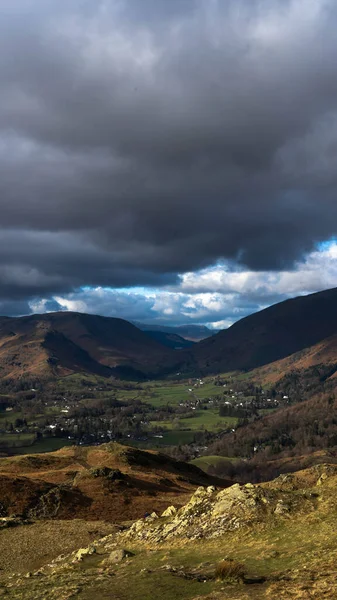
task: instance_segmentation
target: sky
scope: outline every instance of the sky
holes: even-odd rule
[[[159,324],[203,323],[221,329],[248,314],[286,298],[337,286],[337,36],[337,5],[333,0],[50,0],[0,0],[0,314],[18,315],[55,310],[75,310]]]

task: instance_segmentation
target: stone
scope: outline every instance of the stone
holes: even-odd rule
[[[169,517],[174,516],[177,512],[176,508],[173,506],[169,506],[162,514],[161,516],[164,517]]]
[[[290,510],[289,506],[285,504],[284,503],[282,500],[278,501],[278,502],[274,511],[274,514],[276,514],[280,515],[288,513]]]
[[[115,564],[120,562],[125,559],[133,556],[133,553],[124,549],[120,548],[111,552],[108,558],[105,559],[102,564],[106,565],[109,564]]]
[[[86,548],[82,548],[77,551],[73,560],[73,562],[78,562],[82,561],[85,557],[93,554],[96,552],[96,548],[94,546],[90,546]]]
[[[323,472],[317,481],[316,485],[319,486],[323,484],[324,482],[328,477],[327,473],[325,472]]]
[[[201,486],[197,488],[197,489],[194,493],[191,499],[192,500],[194,498],[202,497],[207,495],[207,493],[206,489],[202,486]]]

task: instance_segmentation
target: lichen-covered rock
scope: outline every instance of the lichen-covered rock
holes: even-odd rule
[[[164,517],[170,517],[175,515],[177,511],[175,507],[173,506],[169,506],[162,514],[161,516]]]
[[[282,517],[293,510],[312,510],[315,505],[315,499],[309,495],[294,493],[277,489],[269,489],[262,486],[250,484],[243,485],[236,484],[224,490],[218,491],[212,486],[207,488],[199,487],[190,499],[188,503],[177,511],[169,507],[162,515],[163,519],[155,519],[149,518],[135,522],[127,532],[121,534],[126,539],[157,543],[180,536],[186,539],[214,538],[223,535],[228,531],[250,526],[255,522],[264,522],[268,518]]]
[[[96,550],[95,546],[91,546],[84,548],[80,548],[75,554],[73,558],[73,562],[80,562],[87,556],[94,554],[96,551]]]

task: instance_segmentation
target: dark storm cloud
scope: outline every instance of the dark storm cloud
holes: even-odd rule
[[[92,2],[76,0],[4,0],[1,4],[0,35],[0,177],[1,228],[0,249],[0,297],[18,299],[64,292],[83,286],[172,285],[177,273],[201,268],[223,257],[239,261],[253,269],[278,269],[291,264],[319,241],[335,235],[337,228],[337,69],[336,6],[328,0],[259,1],[173,0],[116,0]]]

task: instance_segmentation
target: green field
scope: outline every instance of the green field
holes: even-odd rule
[[[145,384],[140,384],[134,389],[130,390],[116,389],[115,392],[118,399],[128,399],[126,400],[138,399],[157,407],[168,405],[178,405],[194,398],[202,399],[222,393],[222,389],[212,383],[206,383],[198,387],[194,387],[194,385],[186,382],[182,383],[172,383],[168,384],[164,382],[150,382]],[[188,392],[190,388],[193,392]]]
[[[59,394],[69,399],[69,404],[73,403],[90,408],[98,401],[102,401],[102,405],[114,397],[121,402],[127,402],[132,405],[133,401],[140,401],[149,408],[144,407],[145,420],[150,421],[150,430],[146,426],[139,440],[134,440],[132,435],[124,442],[154,447],[190,444],[194,442],[197,434],[207,431],[214,433],[237,426],[237,417],[220,417],[218,404],[209,404],[209,400],[218,397],[223,398],[224,391],[222,387],[215,385],[213,377],[202,378],[202,385],[197,378],[181,380],[155,380],[143,382],[124,382],[116,380],[110,380],[97,376],[77,373],[60,379],[50,389],[52,398]],[[50,451],[68,444],[68,439],[57,440],[52,438],[41,439],[31,447],[36,429],[32,427],[33,434],[7,435],[3,438],[3,447],[17,448],[23,452],[39,452]],[[62,405],[52,403],[42,406],[37,404],[39,412],[45,411],[43,415],[22,411],[21,398],[13,411],[0,412],[0,421],[14,424],[17,418],[26,418],[29,426],[34,422],[38,423],[48,417],[64,418],[61,412]],[[163,409],[163,421],[152,421],[156,409]],[[48,386],[44,392],[48,398]],[[165,409],[171,406],[171,411]],[[181,417],[177,413],[182,413]]]
[[[22,412],[8,411],[4,411],[6,412],[0,412],[0,420],[4,421],[8,421],[10,423],[14,423],[16,419],[21,418],[25,417],[24,416]]]
[[[0,420],[2,420],[14,423],[17,418],[26,418],[28,422],[31,421],[35,421],[48,416],[58,415],[60,412],[60,407],[56,406],[48,406],[44,408],[44,412],[40,414],[35,414],[29,418],[24,410],[19,411],[17,410],[10,411],[0,412]]]
[[[132,389],[124,389],[117,384],[110,390],[98,390],[99,386],[104,388],[106,382],[98,377],[89,377],[77,374],[64,378],[57,383],[64,389],[75,390],[84,389],[80,381],[84,380],[94,388],[96,388],[95,393],[97,397],[107,397],[115,396],[120,400],[140,400],[155,407],[160,407],[168,405],[176,406],[180,404],[196,398],[201,400],[218,395],[222,395],[223,390],[220,386],[215,386],[212,380],[204,379],[204,383],[195,387],[194,383],[187,381],[168,382],[164,380],[162,381],[151,381],[143,383],[131,383]]]
[[[233,417],[223,417],[219,416],[219,411],[216,409],[210,409],[204,410],[195,411],[195,415],[193,417],[183,418],[179,419],[175,418],[171,420],[163,421],[155,421],[151,422],[151,425],[168,429],[177,429],[177,421],[179,421],[179,428],[183,429],[200,430],[206,429],[210,431],[215,431],[224,429],[235,426],[237,422],[237,418]]]
[[[34,439],[34,434],[26,433],[20,433],[16,434],[16,433],[11,434],[0,434],[0,448],[16,448],[21,447],[28,446],[33,443]]]
[[[139,441],[131,440],[127,442],[129,445],[134,446],[145,448],[145,449],[162,448],[166,446],[172,446],[188,444],[194,441],[195,436],[198,432],[194,430],[192,431],[187,431],[171,430],[163,433],[162,438],[151,436],[150,435],[148,441]]]
[[[29,445],[27,445],[27,439],[25,442],[26,445],[20,445],[8,447],[11,454],[34,454],[47,452],[51,452],[59,449],[65,446],[73,445],[74,441],[63,438],[45,438]],[[0,436],[0,449],[1,447],[1,441],[4,436]],[[6,447],[2,449],[6,452]],[[24,443],[24,440],[21,441]]]

